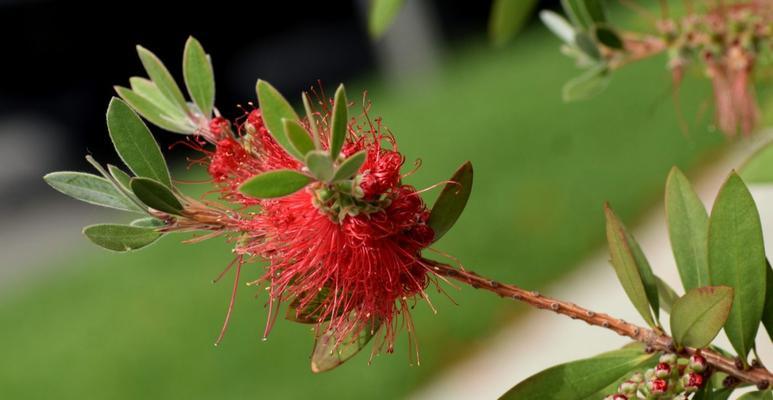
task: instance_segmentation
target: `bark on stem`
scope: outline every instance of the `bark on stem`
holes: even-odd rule
[[[521,301],[537,308],[549,310],[576,319],[582,320],[591,325],[602,327],[647,345],[654,351],[675,352],[672,338],[661,332],[632,324],[604,313],[598,313],[572,303],[548,297],[537,292],[524,290],[514,285],[504,284],[480,276],[471,271],[457,269],[448,265],[432,261],[428,261],[437,275],[453,279],[471,286],[489,291],[503,297]],[[736,365],[736,360],[725,356],[709,349],[698,349],[686,347],[679,354],[688,355],[700,353],[715,370],[721,371],[743,382],[755,385],[762,390],[769,387],[773,379],[773,374],[762,366],[745,368]]]

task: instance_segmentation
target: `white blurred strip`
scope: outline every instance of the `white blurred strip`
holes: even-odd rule
[[[530,310],[517,321],[496,334],[487,341],[488,345],[470,358],[450,368],[436,379],[414,393],[412,399],[496,399],[517,383],[534,374],[553,365],[590,356],[619,347],[630,341],[626,338],[618,336],[609,331],[545,311]],[[607,313],[638,324],[644,324],[627,298],[608,262],[608,252],[604,248],[547,289],[547,295],[574,302],[593,310]],[[681,293],[681,286],[669,242],[663,204],[661,203],[634,229],[634,235],[638,240],[655,272]],[[691,176],[691,180],[709,210],[719,188],[731,169],[736,168],[754,150],[771,139],[773,132],[757,135],[752,143],[743,143],[704,170],[699,176]],[[765,236],[767,254],[773,254],[773,187],[751,187],[759,208]],[[773,346],[762,328],[757,337],[760,354],[767,365],[773,365]],[[732,348],[723,333],[719,344],[726,348]]]

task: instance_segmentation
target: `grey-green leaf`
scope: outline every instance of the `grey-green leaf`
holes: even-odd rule
[[[328,153],[321,150],[315,150],[306,154],[305,162],[307,167],[314,177],[323,182],[331,182],[335,172],[333,163]]]
[[[116,93],[137,112],[153,124],[161,128],[174,133],[189,134],[195,132],[195,127],[189,124],[186,119],[177,119],[168,115],[159,107],[150,100],[127,88],[119,86],[113,86]]]
[[[157,218],[151,217],[146,217],[134,220],[130,224],[130,226],[140,227],[147,228],[157,228],[165,226],[165,222]]]
[[[527,21],[536,4],[536,0],[495,0],[492,5],[489,20],[488,30],[490,39],[495,45],[503,45],[514,37],[522,28]]]
[[[176,104],[166,98],[157,85],[148,79],[140,77],[131,77],[129,80],[131,88],[136,94],[143,97],[162,110],[174,120],[186,120],[188,124],[192,124],[189,119],[187,108],[183,110]]]
[[[306,114],[308,122],[311,128],[312,137],[315,149],[321,149],[320,141],[319,130],[315,116],[311,104],[310,100],[306,92],[302,92],[302,100]]]
[[[605,64],[600,64],[589,69],[581,75],[569,81],[563,86],[562,91],[563,100],[567,102],[585,100],[597,95],[603,91],[609,85],[609,76],[607,68]]]
[[[761,320],[765,300],[766,264],[762,231],[756,204],[745,184],[737,174],[733,171],[724,183],[715,201],[710,218],[708,240],[709,275],[712,285],[724,285],[734,288],[733,306],[725,326],[725,331],[733,347],[744,361],[753,346],[755,337]]]
[[[658,290],[660,308],[670,314],[672,311],[673,304],[679,299],[679,296],[674,289],[659,277],[656,276],[656,282]]]
[[[345,141],[348,129],[348,119],[347,100],[344,85],[340,84],[335,93],[332,115],[331,132],[330,143],[329,145],[330,155],[333,160],[337,159]]]
[[[113,184],[106,179],[92,174],[77,172],[62,171],[50,173],[44,176],[45,182],[58,191],[64,194],[84,202],[92,204],[125,211],[138,212],[142,212],[142,210],[114,187]]]
[[[159,182],[152,179],[141,177],[136,177],[131,179],[130,184],[132,190],[139,200],[146,205],[156,210],[175,215],[180,215],[184,207],[174,194],[164,185]]]
[[[107,166],[109,173],[119,184],[124,190],[131,193],[130,182],[132,177],[128,174],[119,168],[113,165],[109,164]]]
[[[116,150],[123,161],[137,176],[150,178],[160,182],[168,187],[172,187],[170,174],[160,149],[148,128],[134,111],[123,101],[114,97],[110,102],[107,113],[107,123],[110,136]]]
[[[672,336],[677,345],[698,348],[704,348],[709,345],[723,327],[729,315],[733,302],[733,289],[726,286],[707,286],[691,289],[674,303],[670,319]]]
[[[142,63],[148,75],[165,97],[187,114],[188,112],[188,106],[179,87],[171,74],[158,57],[150,51],[137,44],[137,52]]]
[[[607,21],[606,20],[604,10],[600,0],[562,0],[562,4],[564,9],[568,14],[574,25],[584,30],[588,30],[595,24]]]
[[[375,321],[362,328],[356,337],[346,337],[342,343],[335,347],[336,337],[333,332],[326,332],[316,339],[311,359],[311,368],[312,372],[317,373],[325,372],[333,369],[341,365],[359,352],[377,333],[381,325],[379,321]]]
[[[555,366],[538,373],[521,382],[503,395],[500,399],[507,400],[541,399],[562,400],[576,400],[589,398],[612,383],[618,380],[648,361],[653,355],[647,354],[637,348],[625,348],[596,356]]]
[[[191,36],[188,39],[185,46],[183,58],[183,71],[185,83],[190,96],[206,118],[210,118],[214,105],[215,90],[214,75],[213,69],[210,58],[198,40]]]
[[[433,242],[438,241],[457,221],[466,206],[468,200],[471,193],[473,181],[473,169],[472,164],[468,161],[461,166],[454,174],[445,186],[433,205],[428,222],[427,223],[434,232],[434,237]]]
[[[302,156],[301,161],[307,153],[315,149],[315,145],[306,129],[296,120],[282,119],[283,127],[289,141],[298,154]]]
[[[740,175],[747,184],[760,183],[773,183],[773,142],[771,142],[761,148],[748,158],[739,170]]]
[[[572,45],[574,44],[575,31],[571,24],[562,16],[550,10],[544,10],[539,13],[540,18],[547,28],[563,41],[564,43]]]
[[[98,224],[85,227],[83,232],[90,241],[104,248],[115,251],[121,252],[139,249],[152,243],[163,235],[152,228],[114,224]]]
[[[269,132],[276,141],[290,154],[302,159],[301,155],[297,153],[295,149],[290,142],[284,130],[283,119],[295,121],[300,119],[288,101],[283,97],[279,91],[267,82],[262,80],[257,81],[256,89],[264,122]]]
[[[687,178],[677,167],[673,167],[668,177],[666,185],[665,203],[669,234],[674,255],[683,286],[686,291],[695,288],[709,285],[707,237],[709,219],[705,208]]]
[[[763,313],[762,321],[763,325],[766,329],[771,341],[773,341],[773,269],[768,261],[767,263],[766,274],[766,298]]]
[[[653,327],[657,325],[653,316],[652,311],[658,308],[659,299],[655,296],[656,302],[652,303],[652,293],[645,288],[645,282],[641,271],[651,270],[648,264],[642,266],[642,258],[635,255],[638,245],[634,239],[627,231],[623,224],[614,213],[607,203],[605,208],[606,222],[606,232],[611,258],[612,265],[624,290],[637,310],[647,323]],[[655,294],[657,297],[657,289],[655,285]]]
[[[367,150],[362,150],[352,155],[342,162],[336,171],[331,181],[336,181],[348,179],[357,174],[359,170],[365,162],[367,157]]]
[[[311,182],[311,178],[295,170],[283,169],[270,171],[254,176],[242,184],[239,190],[244,194],[248,196],[262,199],[283,197],[294,193],[301,189]]]
[[[368,15],[368,31],[372,38],[378,38],[382,36],[390,26],[400,10],[405,0],[371,0]]]
[[[588,57],[593,60],[601,60],[601,54],[599,49],[594,39],[588,33],[584,32],[576,32],[575,34],[574,41],[578,48]]]

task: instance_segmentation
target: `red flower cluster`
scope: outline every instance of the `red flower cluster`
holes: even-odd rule
[[[304,166],[284,150],[268,132],[259,110],[252,110],[233,136],[227,122],[218,117],[204,137],[216,144],[215,152],[207,152],[209,173],[220,189],[222,198],[243,207],[258,206],[259,212],[242,215],[237,223],[242,233],[236,249],[237,254],[247,257],[257,256],[269,262],[264,276],[254,283],[267,283],[272,313],[280,303],[292,303],[296,319],[318,324],[318,334],[329,333],[341,344],[356,337],[367,330],[374,331],[383,325],[387,352],[391,351],[396,331],[400,324],[396,316],[402,314],[410,327],[407,300],[418,294],[422,296],[431,278],[429,267],[422,261],[421,251],[431,244],[435,234],[428,225],[429,211],[416,190],[410,186],[402,184],[400,171],[405,159],[398,151],[393,136],[383,133],[378,120],[365,131],[351,122],[342,153],[345,157],[365,149],[367,157],[354,180],[361,190],[357,205],[338,218],[320,200],[321,193],[329,189],[324,183],[316,182],[291,195],[276,199],[257,199],[244,196],[237,190],[244,181],[260,173],[280,169],[304,170]],[[271,316],[265,334],[272,328]],[[330,120],[325,116],[320,116],[322,121]]]

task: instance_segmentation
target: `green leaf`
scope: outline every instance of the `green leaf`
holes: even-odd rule
[[[588,99],[602,92],[608,86],[609,80],[608,71],[606,65],[600,64],[589,69],[581,75],[571,80],[564,85],[562,89],[563,100],[569,102]]]
[[[321,149],[319,133],[319,129],[311,105],[310,101],[306,92],[302,92],[302,100],[310,127],[312,132],[312,137],[315,149]]]
[[[763,312],[762,321],[763,325],[766,329],[771,341],[773,341],[773,270],[769,262],[767,262],[766,275],[766,298],[764,307]]]
[[[315,149],[315,146],[309,134],[306,130],[298,121],[294,120],[282,119],[284,131],[286,134],[288,140],[299,155],[304,156],[309,152]]]
[[[503,45],[514,37],[522,28],[527,21],[536,4],[536,0],[495,0],[492,6],[489,20],[488,29],[490,40],[496,45]]]
[[[605,204],[606,226],[606,232],[611,258],[612,265],[624,290],[639,313],[650,326],[657,326],[656,321],[659,306],[659,301],[656,282],[649,266],[634,238],[628,232],[623,224],[614,213],[607,203]],[[653,312],[655,312],[655,319],[653,319]]]
[[[131,176],[114,165],[108,164],[107,166],[109,173],[119,184],[125,190],[131,194],[130,182]]]
[[[593,60],[597,61],[601,59],[601,54],[599,49],[595,41],[588,33],[582,32],[576,32],[575,34],[574,41],[578,49],[582,51],[586,56]]]
[[[601,354],[594,357],[571,362],[555,366],[538,373],[521,382],[502,396],[501,400],[545,399],[558,400],[575,400],[589,398],[612,383],[627,375],[655,356],[644,352],[638,348],[626,348]]]
[[[330,290],[324,286],[303,309],[300,309],[300,301],[296,298],[289,306],[286,313],[286,319],[294,322],[306,324],[316,324],[320,322],[324,309],[323,304],[327,298]]]
[[[302,159],[301,155],[296,152],[284,130],[283,119],[295,121],[300,119],[288,101],[283,97],[279,91],[267,82],[262,80],[257,81],[256,89],[264,122],[269,132],[276,141],[290,154]]]
[[[262,199],[283,197],[294,193],[306,186],[311,180],[311,178],[295,170],[283,169],[266,172],[255,176],[251,178],[242,184],[239,189],[242,193],[248,196]]]
[[[146,205],[156,210],[175,215],[182,215],[183,206],[174,194],[164,185],[159,182],[152,179],[141,177],[136,177],[131,179],[130,184],[132,190],[139,200]]]
[[[162,234],[150,228],[113,224],[98,224],[88,226],[84,228],[83,232],[90,241],[104,248],[111,250],[120,252],[134,250],[147,246],[157,240]]]
[[[341,164],[336,171],[332,179],[333,182],[348,179],[356,175],[359,170],[365,162],[367,157],[367,150],[362,150],[352,155],[345,160]]]
[[[574,25],[584,30],[589,30],[594,24],[606,22],[603,6],[599,0],[562,0],[561,2],[564,9],[569,16]]]
[[[594,35],[597,41],[607,47],[612,49],[619,50],[624,50],[624,45],[623,41],[617,33],[616,31],[606,26],[596,26],[594,29]]]
[[[744,181],[750,184],[757,183],[773,183],[773,142],[771,142],[762,147],[749,157],[741,167],[739,172]]]
[[[460,216],[464,209],[471,193],[473,181],[473,169],[472,164],[468,161],[457,170],[444,187],[433,206],[427,223],[434,233],[433,243],[437,241],[453,226]]]
[[[332,115],[331,134],[329,147],[331,159],[337,160],[346,138],[348,129],[348,121],[347,100],[344,85],[340,84],[335,93]]]
[[[184,79],[189,95],[207,119],[211,116],[214,105],[215,87],[213,69],[209,55],[205,51],[199,41],[190,35],[185,46],[183,58],[183,71]]]
[[[171,74],[157,56],[138,44],[136,48],[140,59],[148,75],[158,88],[163,95],[171,102],[176,105],[187,114],[188,112],[188,106],[181,91]]]
[[[171,187],[171,178],[165,161],[157,143],[146,126],[135,112],[123,101],[114,97],[110,102],[107,113],[107,122],[109,133],[116,150],[123,161],[137,176],[151,178],[160,182],[168,187]]]
[[[737,400],[773,400],[773,393],[769,390],[764,391],[759,391],[749,392],[742,395]]]
[[[77,172],[62,171],[50,173],[44,176],[45,182],[58,191],[76,199],[91,204],[125,211],[138,212],[142,212],[142,210],[122,193],[117,190],[107,179],[92,174]]]
[[[754,344],[754,340],[762,315],[765,300],[766,264],[762,231],[758,213],[754,200],[741,178],[733,171],[724,183],[715,201],[709,222],[708,246],[709,274],[712,285],[724,285],[734,288],[733,306],[725,326],[725,331],[733,347],[744,361]]]
[[[368,15],[368,29],[369,33],[372,38],[378,38],[382,36],[390,26],[397,15],[405,0],[371,0]]]
[[[707,286],[691,289],[674,303],[670,319],[672,336],[677,345],[698,348],[704,348],[708,346],[721,330],[727,319],[733,304],[733,289],[726,286]]]
[[[575,30],[573,26],[564,18],[560,15],[550,10],[542,10],[539,15],[542,21],[549,30],[567,44],[574,45]]]
[[[355,337],[350,336],[344,339],[342,343],[336,346],[336,338],[334,332],[326,332],[317,338],[311,358],[311,368],[312,372],[317,373],[325,372],[333,369],[341,365],[359,352],[375,335],[378,331],[381,325],[380,321],[374,321],[370,324],[363,327]]]
[[[165,226],[165,222],[157,218],[151,217],[147,217],[134,220],[130,223],[130,226],[148,228],[156,228]]]
[[[331,182],[335,172],[333,163],[328,153],[322,150],[315,150],[306,154],[305,162],[307,167],[314,177],[323,182]]]
[[[187,124],[187,119],[177,120],[170,116],[166,115],[164,111],[149,100],[142,96],[127,88],[119,86],[114,86],[114,89],[119,96],[144,118],[160,128],[176,133],[187,134],[193,133],[196,129],[191,125]]]
[[[181,111],[180,106],[167,99],[155,83],[145,78],[139,77],[131,77],[129,80],[131,88],[136,94],[148,100],[172,119],[180,121],[186,121],[185,123],[195,129],[195,125],[190,120],[187,108]]]
[[[682,283],[686,291],[695,288],[709,285],[707,240],[709,219],[705,207],[693,189],[688,179],[677,167],[673,167],[668,177],[666,185],[665,203],[670,241]]]
[[[658,290],[659,299],[660,307],[665,311],[671,315],[673,305],[675,301],[679,299],[679,295],[664,281],[659,277],[656,276],[656,282]]]

